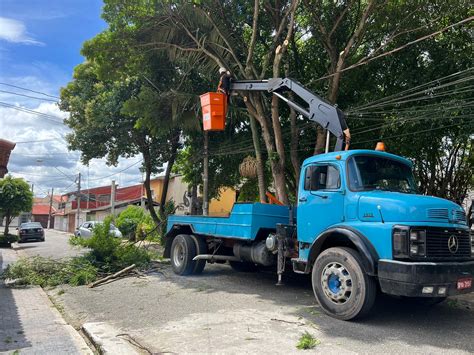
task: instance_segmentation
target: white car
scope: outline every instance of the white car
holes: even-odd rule
[[[99,221],[88,221],[83,223],[78,227],[74,233],[76,237],[90,238],[92,236],[93,230],[94,227],[99,224],[103,224],[103,222]],[[110,224],[110,232],[113,236],[118,238],[122,238],[122,234],[119,229],[112,224]]]

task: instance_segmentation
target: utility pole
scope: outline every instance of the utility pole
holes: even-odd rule
[[[51,227],[52,208],[53,199],[54,189],[55,188],[52,188],[51,191],[50,199],[49,210],[48,222],[47,229],[50,229]]]
[[[208,192],[209,172],[208,170],[209,166],[209,161],[208,146],[209,140],[208,131],[204,131],[204,155],[203,178],[203,214],[204,216],[208,216],[209,212],[208,197]]]
[[[76,198],[77,204],[77,217],[76,228],[80,227],[79,226],[80,218],[80,204],[81,200],[80,196],[81,184],[81,173],[78,173],[77,188],[77,194]]]
[[[115,201],[116,189],[115,180],[112,180],[111,189],[111,199],[110,203],[111,211],[112,216],[115,216]]]

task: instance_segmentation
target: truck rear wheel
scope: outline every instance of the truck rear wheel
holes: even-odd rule
[[[364,271],[359,253],[352,249],[341,247],[325,249],[318,257],[313,265],[312,276],[312,283],[314,292],[317,299],[323,310],[331,316],[343,320],[348,320],[362,317],[368,313],[374,304],[376,293],[376,285],[375,280],[367,275]]]
[[[170,252],[171,256],[171,265],[174,272],[179,275],[189,275],[193,273],[196,267],[196,263],[193,259],[197,254],[196,242],[192,236],[188,235],[179,235],[174,238],[172,243]]]

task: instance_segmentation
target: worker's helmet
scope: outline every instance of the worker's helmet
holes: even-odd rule
[[[219,70],[219,74],[222,74],[226,72],[227,71],[224,67],[220,67]]]

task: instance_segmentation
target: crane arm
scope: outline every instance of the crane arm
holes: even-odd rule
[[[296,111],[311,120],[316,122],[333,134],[337,139],[335,151],[343,150],[345,141],[344,131],[346,128],[345,117],[344,113],[322,98],[310,91],[297,81],[289,78],[275,78],[266,80],[237,80],[231,81],[230,91],[265,91],[274,94]],[[291,91],[306,103],[306,108],[283,95],[286,91]]]

